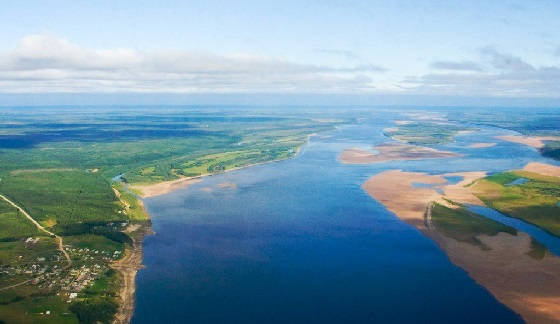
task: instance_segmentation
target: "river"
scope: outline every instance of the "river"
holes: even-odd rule
[[[314,136],[296,158],[207,177],[201,182],[163,196],[146,199],[145,204],[152,218],[154,234],[144,239],[144,268],[138,272],[136,306],[132,323],[325,323],[404,322],[425,323],[522,322],[519,316],[504,306],[459,268],[453,265],[433,241],[401,221],[363,191],[361,185],[373,174],[390,169],[435,173],[482,170],[493,172],[520,168],[529,161],[543,160],[532,148],[493,139],[496,135],[511,134],[504,130],[486,127],[475,133],[460,136],[452,143],[436,147],[462,153],[464,157],[448,159],[391,162],[368,165],[344,165],[336,159],[344,148],[368,147],[388,140],[381,130],[393,125],[394,114],[378,113],[368,120]],[[474,142],[499,142],[493,147],[474,149],[465,147]]]

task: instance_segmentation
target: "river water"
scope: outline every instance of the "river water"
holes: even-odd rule
[[[493,136],[512,133],[501,129],[483,128],[479,132],[460,136],[453,143],[438,147],[465,154],[462,158],[380,163],[369,165],[344,165],[336,159],[344,148],[366,147],[387,141],[381,130],[393,125],[394,114],[380,113],[356,125],[350,125],[313,137],[296,158],[208,177],[196,184],[163,196],[146,199],[145,204],[152,218],[154,234],[145,238],[144,245],[144,268],[138,272],[134,323],[362,323],[366,322],[453,323],[521,323],[520,318],[472,280],[463,270],[453,265],[435,243],[401,221],[363,191],[360,186],[373,174],[390,169],[435,173],[482,170],[494,172],[523,167],[528,161],[543,160],[532,148],[493,139]],[[499,142],[495,147],[471,149],[465,146],[477,142]]]

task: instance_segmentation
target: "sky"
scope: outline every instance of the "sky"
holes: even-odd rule
[[[279,96],[329,95],[341,98],[414,98],[423,97],[487,98],[515,102],[560,102],[560,56],[560,1],[356,1],[350,0],[300,1],[203,1],[81,0],[21,1],[3,0],[0,14],[0,102],[30,94],[40,99],[40,95],[85,94],[160,96],[234,96],[268,94]]]

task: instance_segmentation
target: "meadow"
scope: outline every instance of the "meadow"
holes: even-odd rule
[[[509,216],[518,218],[535,225],[555,235],[560,236],[560,178],[545,176],[525,171],[513,171],[494,174],[476,182],[473,187],[475,194],[488,206],[501,212]]]

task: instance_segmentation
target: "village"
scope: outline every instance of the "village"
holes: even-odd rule
[[[19,254],[12,263],[0,265],[0,289],[15,286],[32,285],[43,294],[55,294],[69,303],[78,298],[80,293],[87,287],[93,286],[96,279],[108,270],[111,262],[121,257],[122,251],[117,249],[113,250],[104,250],[85,248],[78,248],[66,244],[64,248],[73,261],[70,268],[61,252],[57,251],[47,256],[40,256],[33,259],[27,259]],[[27,248],[31,249],[41,238],[28,237],[24,242]]]

